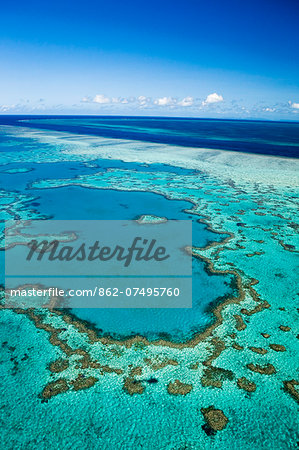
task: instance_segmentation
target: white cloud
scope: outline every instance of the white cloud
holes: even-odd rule
[[[272,108],[268,107],[264,109],[266,110],[264,111],[269,112],[275,112],[275,108]]]
[[[194,97],[188,96],[179,101],[173,97],[163,97],[157,98],[153,101],[151,97],[147,97],[143,95],[136,97],[109,97],[103,94],[98,94],[94,97],[86,96],[81,99],[81,102],[86,103],[109,104],[117,104],[122,105],[135,103],[141,108],[150,106],[155,105],[163,107],[172,107],[176,106],[187,107],[194,105]]]
[[[289,102],[290,106],[295,109],[299,109],[299,103]]]
[[[222,102],[224,100],[222,96],[223,95],[219,95],[216,93],[212,93],[211,95],[210,93],[202,103],[203,106],[210,104]]]
[[[182,99],[182,100],[178,102],[178,105],[181,106],[185,107],[192,106],[194,101],[193,97],[189,96]]]
[[[163,97],[155,100],[154,103],[155,104],[159,106],[171,106],[175,104],[176,102],[176,100],[171,97]]]
[[[111,102],[111,99],[102,94],[98,94],[94,97],[93,102],[95,103],[102,104],[106,104]]]
[[[117,97],[112,97],[111,101],[112,103],[125,104],[129,103],[129,100],[127,98]],[[106,103],[108,103],[107,101]]]
[[[142,95],[138,97],[137,100],[139,104],[139,106],[144,107],[142,106],[146,106],[150,103],[151,99],[149,97],[143,96]]]
[[[14,104],[9,105],[5,104],[0,105],[0,113],[5,113],[9,112],[14,113],[29,113],[45,111],[48,109],[53,110],[59,110],[64,106],[62,105],[52,105],[47,107],[45,104],[39,101],[35,101],[31,103],[26,100],[27,101],[23,100],[25,101]]]
[[[86,96],[82,98],[81,102],[83,102],[87,103],[92,102],[92,98],[88,96]]]
[[[16,105],[0,105],[0,111],[3,112],[7,112],[15,109]]]

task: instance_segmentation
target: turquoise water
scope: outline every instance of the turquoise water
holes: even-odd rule
[[[207,230],[204,224],[198,222],[198,217],[184,211],[193,207],[192,203],[184,201],[169,200],[160,195],[146,192],[119,192],[112,190],[101,191],[77,187],[69,187],[47,190],[36,190],[31,185],[35,180],[47,178],[54,179],[82,175],[88,175],[113,168],[135,171],[141,174],[153,170],[162,171],[166,174],[173,171],[170,166],[156,165],[147,168],[138,164],[128,164],[117,161],[93,161],[92,167],[88,167],[81,162],[46,164],[24,164],[23,168],[29,171],[26,173],[8,173],[17,166],[10,163],[2,172],[0,187],[29,192],[35,199],[27,204],[41,216],[61,220],[135,220],[145,214],[159,216],[163,211],[163,217],[170,219],[193,219],[193,245],[197,247],[204,247],[210,242],[222,238]],[[193,309],[167,310],[122,310],[112,310],[96,311],[81,309],[73,311],[78,317],[90,321],[105,335],[124,337],[137,334],[145,336],[151,340],[166,337],[177,342],[188,340],[197,332],[202,330],[214,321],[214,317],[211,311],[211,306],[221,299],[233,293],[231,286],[233,279],[230,275],[212,275],[205,272],[203,263],[197,260],[193,260]],[[178,168],[174,171],[179,175],[194,172]]]
[[[8,118],[0,128],[0,198],[1,230],[7,218],[103,219],[134,219],[147,214],[175,219],[188,218],[193,220],[193,309],[180,311],[160,310],[75,310],[76,316],[86,320],[86,329],[53,311],[35,311],[40,323],[29,319],[28,315],[6,310],[0,310],[0,425],[3,448],[170,449],[294,449],[297,441],[296,384],[293,393],[285,388],[285,381],[297,380],[298,326],[297,295],[298,263],[298,236],[295,232],[298,220],[296,160],[267,157],[280,149],[289,156],[298,148],[297,124],[253,124],[214,121],[201,124],[209,133],[203,138],[203,128],[196,129],[196,122],[155,121],[128,123],[114,119],[105,124],[97,122],[97,128],[113,128],[108,137],[96,137],[89,120],[63,121],[63,134],[58,133],[62,123],[47,121],[48,129],[21,128],[14,118]],[[236,275],[242,295],[241,303],[228,303],[222,311],[216,327],[189,347],[174,345],[195,337],[216,321],[212,308],[236,292]],[[216,431],[207,425],[201,409],[212,406],[222,411],[229,420],[224,429]],[[212,160],[207,163],[199,150],[189,149],[195,134],[205,140],[205,147],[213,149],[216,141],[222,142],[223,152],[211,154]],[[117,340],[140,334],[153,342],[149,344],[140,339],[129,345],[96,340],[89,333],[93,323],[98,330],[98,337],[110,335]],[[49,384],[63,378],[69,391],[43,399],[42,392]],[[177,380],[192,387],[189,393],[173,395],[168,386]],[[174,147],[164,141],[171,135],[189,137],[188,147]],[[74,380],[96,378],[94,386],[76,390]],[[247,159],[229,154],[229,139],[238,150],[247,150]],[[61,372],[52,371],[49,364],[60,358],[68,362]],[[238,385],[243,377],[256,385],[249,393]],[[274,368],[269,374],[252,370],[249,365]],[[126,388],[127,378],[139,389],[130,393]],[[96,364],[80,363],[86,353]],[[136,143],[135,138],[141,136],[141,127],[148,136]],[[202,257],[212,265],[213,273],[205,267]],[[170,342],[158,345],[154,342],[158,337]],[[198,219],[204,219],[216,232]],[[254,155],[264,149],[264,156]],[[215,245],[202,249],[213,241]]]
[[[205,273],[203,261],[193,260],[193,309],[170,310],[166,309],[160,310],[147,309],[141,310],[136,309],[88,310],[80,308],[72,311],[79,317],[91,322],[106,335],[125,337],[137,334],[145,336],[150,339],[156,339],[160,337],[166,337],[177,342],[188,340],[197,332],[201,330],[214,321],[214,317],[211,311],[211,305],[215,303],[221,298],[233,294],[231,286],[233,279],[230,275],[214,275]],[[193,217],[183,211],[189,209],[193,205],[185,201],[168,200],[164,197],[156,194],[140,192],[118,192],[111,190],[100,191],[77,187],[67,187],[58,189],[40,190],[30,189],[30,193],[34,196],[34,200],[29,204],[43,216],[55,219],[68,220],[76,219],[89,220],[134,220],[145,214],[157,216],[163,211],[163,216],[169,219],[184,219]],[[206,229],[205,225],[198,222],[197,217],[193,216],[194,220],[193,229],[193,246],[202,247],[214,240],[214,235]],[[38,170],[35,175],[39,175]]]
[[[203,261],[193,260],[193,308],[174,310],[164,309],[158,310],[146,309],[88,310],[80,308],[73,311],[76,316],[93,323],[98,329],[102,330],[101,334],[108,335],[121,338],[138,334],[151,339],[166,337],[177,342],[188,340],[197,332],[201,330],[214,321],[211,306],[218,298],[232,295],[233,291],[230,285],[234,279],[230,276],[213,275],[205,273]],[[119,192],[111,190],[98,191],[76,187],[66,187],[64,188],[40,191],[32,189],[32,194],[37,196],[40,204],[36,207],[41,214],[47,214],[54,219],[115,220],[134,220],[145,214],[157,216],[163,212],[163,217],[170,219],[184,219],[193,217],[183,211],[193,206],[189,202],[182,201],[168,200],[164,197],[156,194],[140,192]],[[214,235],[206,229],[205,225],[198,222],[197,217],[193,216],[194,220],[192,237],[194,246],[201,247],[214,240]]]

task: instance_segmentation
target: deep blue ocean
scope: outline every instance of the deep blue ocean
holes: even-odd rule
[[[12,116],[0,116],[0,124],[13,125],[19,125],[47,130],[70,132],[78,134],[93,135],[111,138],[137,140],[156,143],[162,143],[190,147],[197,147],[247,152],[248,153],[264,154],[288,157],[299,157],[299,122],[284,122],[206,119],[146,117],[108,116]]]

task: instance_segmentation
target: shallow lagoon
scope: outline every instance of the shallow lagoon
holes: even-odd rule
[[[104,335],[108,334],[116,338],[122,338],[138,334],[146,337],[151,340],[163,337],[178,342],[185,341],[191,339],[195,333],[201,331],[215,321],[211,308],[220,298],[233,294],[230,285],[232,279],[231,275],[221,275],[209,274],[205,271],[203,262],[193,259],[193,308],[173,310],[165,309],[156,310],[152,309],[103,309],[97,310],[79,309],[73,310],[77,317],[87,320],[95,325]],[[169,200],[160,195],[146,192],[119,192],[112,190],[102,190],[77,187],[64,187],[60,188],[38,190],[30,189],[30,193],[38,198],[32,204],[41,214],[50,216],[54,219],[115,220],[132,220],[137,219],[144,214],[159,216],[163,211],[163,216],[169,219],[184,220],[193,218],[193,246],[204,247],[207,243],[219,238],[219,236],[207,230],[205,225],[197,221],[197,216],[192,216],[182,211],[193,206],[190,202],[175,200]]]
[[[94,160],[91,165],[80,162],[67,162],[47,164],[23,163],[22,168],[28,172],[13,172],[19,165],[11,164],[3,166],[0,187],[26,192],[35,199],[28,203],[28,207],[37,212],[39,216],[63,220],[135,220],[144,214],[158,216],[162,215],[168,219],[193,219],[193,246],[202,247],[213,241],[221,240],[221,236],[208,230],[204,224],[198,221],[198,216],[188,214],[185,210],[193,208],[193,203],[181,200],[170,200],[161,195],[148,192],[120,192],[110,189],[106,190],[90,189],[74,186],[49,189],[33,189],[30,184],[39,179],[59,179],[91,174],[113,168],[136,171],[140,174],[155,170],[159,172],[171,172],[179,175],[193,173],[191,170],[170,167],[165,165],[145,166],[138,164],[116,161]],[[228,275],[208,274],[205,270],[203,262],[193,259],[193,308],[174,310],[137,309],[99,310],[78,309],[73,311],[78,317],[90,322],[104,335],[108,334],[116,338],[122,338],[138,334],[145,336],[151,340],[163,337],[169,340],[180,342],[191,339],[195,333],[203,330],[214,321],[212,306],[233,293],[231,286],[232,276]]]

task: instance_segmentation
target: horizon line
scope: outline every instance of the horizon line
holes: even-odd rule
[[[17,114],[4,114],[0,113],[0,117],[93,117],[106,118],[113,117],[126,118],[163,119],[168,119],[193,120],[224,121],[232,121],[255,122],[292,123],[298,123],[299,125],[299,120],[294,119],[287,119],[289,120],[281,119],[252,118],[230,118],[202,117],[174,116],[139,115],[108,114],[102,115],[104,114],[54,114],[50,113],[40,114],[25,113]]]

